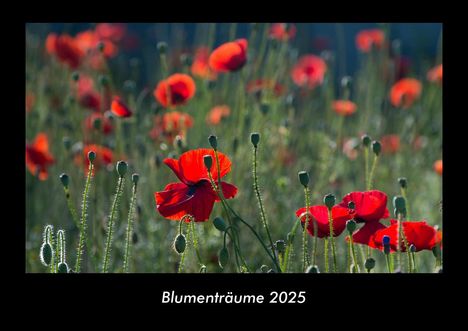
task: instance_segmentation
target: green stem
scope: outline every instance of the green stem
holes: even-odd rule
[[[366,145],[364,148],[365,170],[365,182],[366,190],[369,190],[369,169],[369,149]]]
[[[306,186],[304,189],[306,208],[306,219],[303,230],[303,248],[302,246],[303,252],[303,271],[305,272],[307,268],[310,264],[310,261],[308,251],[308,244],[307,229],[309,225],[309,217],[310,213],[309,211],[310,205],[308,188]],[[316,231],[314,235],[317,235]]]
[[[372,166],[369,177],[367,190],[371,190],[373,186],[373,179],[375,171],[378,161],[378,156],[376,155],[374,155],[374,158]]]
[[[335,273],[337,272],[337,268],[336,249],[334,237],[333,222],[333,220],[331,210],[332,209],[328,209],[328,217],[330,228],[330,237],[332,253],[333,259],[333,263],[334,271]]]
[[[325,270],[327,274],[329,271],[329,266],[328,249],[328,239],[326,236],[324,239],[324,252]]]
[[[75,273],[79,273],[81,269],[81,263],[82,255],[84,248],[86,233],[87,223],[86,225],[87,215],[87,202],[91,181],[93,170],[93,163],[89,161],[89,165],[88,172],[85,187],[83,194],[82,205],[82,210],[80,226],[80,231],[79,242],[77,250],[77,256],[75,268]]]
[[[137,184],[134,184],[133,187],[132,192],[132,196],[128,214],[128,216],[126,234],[125,251],[123,267],[123,272],[127,273],[128,272],[129,264],[129,260],[131,244],[132,237],[133,231],[133,220],[136,201]]]

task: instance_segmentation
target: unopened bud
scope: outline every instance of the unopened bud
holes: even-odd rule
[[[168,46],[166,42],[162,41],[157,43],[157,48],[160,54],[165,54],[167,51]]]
[[[93,163],[96,157],[96,153],[94,151],[90,151],[89,153],[88,151],[88,160],[92,163]]]
[[[285,249],[285,244],[284,240],[278,240],[277,242],[276,240],[275,246],[278,252],[280,253],[284,253]]]
[[[60,273],[68,273],[69,269],[67,264],[65,263],[67,262],[60,262],[58,265],[58,266],[57,272]]]
[[[216,150],[218,146],[217,141],[217,137],[214,135],[210,135],[208,138],[208,140],[210,144],[211,147],[215,150]]]
[[[306,270],[306,273],[320,273],[319,269],[317,265],[310,265],[312,266],[308,266]]]
[[[60,179],[64,188],[68,188],[69,182],[69,176],[65,173],[63,173],[60,175]]]
[[[335,205],[336,199],[336,198],[334,194],[328,194],[324,197],[323,201],[325,205],[326,205],[328,209],[333,209],[331,208]]]
[[[298,177],[301,184],[305,187],[307,187],[309,182],[309,174],[305,171],[301,171],[298,173]]]
[[[355,231],[356,227],[356,222],[353,220],[348,220],[346,224],[346,228],[349,233],[353,233]]]
[[[47,242],[46,242],[42,244],[40,252],[40,257],[41,263],[45,266],[49,266],[51,262],[53,253],[52,248],[52,246]]]
[[[218,262],[220,267],[224,269],[225,265],[226,266],[229,259],[229,253],[226,247],[224,247],[219,251],[218,258]]]
[[[127,171],[128,167],[127,163],[124,161],[118,161],[116,168],[117,168],[117,171],[120,177],[124,177]]]
[[[217,230],[218,230],[222,232],[226,231],[226,224],[224,220],[220,217],[215,217],[214,221],[213,219],[213,224]]]
[[[361,138],[363,146],[368,147],[370,146],[371,142],[371,138],[367,135],[363,135]]]
[[[178,234],[175,239],[174,242],[174,246],[173,244],[174,249],[179,255],[183,253],[185,251],[186,245],[186,239],[184,235],[182,234]]]
[[[367,260],[366,258],[365,264],[365,268],[370,271],[371,270],[375,267],[375,260],[372,258],[368,258]]]
[[[211,171],[211,167],[212,167],[213,160],[211,155],[204,155],[203,159],[205,167],[206,167],[208,171]]]
[[[381,150],[381,143],[378,141],[373,141],[372,145],[372,149],[375,155],[378,156],[380,154]]]
[[[404,177],[400,177],[402,178],[398,178],[398,181],[401,187],[402,188],[406,188],[407,186],[407,179]]]
[[[260,134],[256,132],[252,133],[251,134],[251,142],[256,149],[259,142],[260,138]]]

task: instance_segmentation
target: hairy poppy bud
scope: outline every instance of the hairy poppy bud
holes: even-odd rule
[[[256,132],[252,133],[251,134],[251,142],[256,149],[259,142],[260,138],[260,134]]]
[[[120,177],[124,177],[127,171],[128,167],[127,163],[124,161],[119,161],[117,164],[117,171]]]
[[[400,177],[402,178],[398,178],[398,181],[401,187],[402,188],[406,188],[407,186],[407,179],[404,177]]]
[[[284,240],[278,240],[277,242],[276,240],[275,246],[278,252],[283,253],[284,253],[285,249],[285,244]]]
[[[88,151],[88,160],[92,163],[93,163],[96,157],[96,153],[94,151],[90,151],[89,153]]]
[[[319,269],[317,265],[313,265],[309,266],[306,270],[306,273],[320,273]]]
[[[307,187],[309,182],[309,174],[305,171],[301,171],[298,173],[298,177],[301,184],[305,187]]]
[[[72,80],[75,81],[75,82],[79,80],[79,73],[76,71],[74,71],[71,76]]]
[[[218,262],[220,267],[224,269],[229,259],[229,253],[226,247],[224,247],[219,251],[218,258]]]
[[[102,125],[102,119],[100,118],[94,118],[93,122],[92,125],[93,123],[93,128],[97,130],[100,130]]]
[[[349,233],[353,233],[355,231],[356,227],[356,222],[353,220],[348,220],[346,224],[346,228]]]
[[[412,251],[412,253],[416,252],[416,246],[413,244],[412,243],[409,247],[411,253]]]
[[[378,156],[380,154],[381,150],[381,143],[378,141],[373,141],[372,145],[372,149],[375,155]]]
[[[265,115],[268,114],[268,113],[270,109],[270,105],[266,103],[261,103],[260,108],[260,110],[264,116]]]
[[[323,201],[325,205],[326,205],[328,209],[333,209],[331,208],[335,205],[336,199],[336,198],[334,194],[328,194],[324,197]]]
[[[185,250],[186,246],[186,240],[184,235],[182,234],[178,234],[175,239],[174,242],[174,246],[173,246],[175,250],[178,254],[182,254]]]
[[[49,266],[51,262],[53,253],[52,246],[47,242],[46,242],[42,244],[40,252],[40,257],[41,263],[45,266]]]
[[[355,209],[355,203],[352,201],[351,200],[348,204],[348,208],[351,209]]]
[[[211,171],[211,167],[212,167],[213,160],[211,155],[204,155],[203,159],[205,167],[206,167],[208,171]]]
[[[210,145],[214,150],[216,150],[218,145],[217,142],[217,137],[214,135],[210,135],[208,138]]]
[[[69,269],[68,268],[68,264],[67,266],[66,262],[61,262],[58,264],[58,268],[57,272],[60,273],[68,273]]]
[[[132,181],[134,185],[137,185],[139,178],[139,174],[135,173],[133,174],[132,175]]]
[[[60,181],[61,179],[62,185],[66,188],[68,188],[69,182],[69,177],[66,173],[62,173],[60,176]]]
[[[109,82],[108,77],[104,75],[100,75],[98,79],[100,85],[103,86],[107,86]]]
[[[227,229],[225,222],[222,218],[218,216],[219,217],[215,217],[214,221],[213,219],[213,224],[217,230],[218,230],[222,232],[226,231],[226,227]]]
[[[181,136],[179,135],[177,135],[174,140],[175,147],[179,149],[182,149],[183,147],[183,140]]]
[[[401,196],[395,196],[393,200],[393,204],[395,209],[395,214],[405,214],[406,210],[406,204],[405,199]]]
[[[166,42],[162,41],[157,43],[157,48],[160,54],[165,54],[167,51],[168,46]]]
[[[361,138],[363,146],[368,147],[370,146],[371,142],[371,138],[367,135],[363,135]]]
[[[266,265],[262,265],[260,268],[260,269],[263,273],[267,273],[270,268]]]
[[[365,268],[370,271],[371,270],[375,267],[375,260],[372,258],[368,258],[367,260],[366,258],[365,264]]]

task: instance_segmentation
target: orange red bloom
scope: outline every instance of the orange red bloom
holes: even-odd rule
[[[312,89],[319,85],[323,84],[324,77],[327,70],[327,66],[324,60],[318,56],[312,55],[305,55],[301,57],[293,68],[291,74],[292,79],[295,84],[301,87],[305,87],[309,89]]]
[[[171,111],[173,112],[168,112],[161,116],[156,116],[154,126],[150,133],[151,139],[157,139],[161,137],[165,137],[169,143],[172,143],[176,136],[185,137],[186,131],[193,126],[193,118],[188,114],[175,111]]]
[[[441,159],[440,159],[436,161],[435,160],[433,167],[434,171],[440,175],[442,176],[443,170],[443,163]]]
[[[436,66],[427,72],[427,79],[431,82],[438,83],[442,83],[443,75],[443,68],[442,64]]]
[[[46,40],[46,49],[49,54],[55,55],[57,59],[61,62],[66,64],[73,69],[76,69],[80,64],[84,55],[83,51],[79,48],[74,38],[66,34],[62,35],[57,35],[53,33],[49,34]]]
[[[356,45],[358,49],[362,52],[367,53],[371,51],[373,47],[378,48],[376,49],[381,49],[385,41],[385,35],[383,31],[379,29],[369,29],[367,30],[363,30],[358,33],[356,37]]]
[[[132,116],[132,112],[128,107],[121,99],[120,97],[116,96],[115,95],[111,104],[111,112],[118,117],[126,118]]]
[[[415,101],[420,97],[422,90],[422,84],[417,79],[411,78],[403,78],[394,84],[391,89],[390,94],[390,101],[393,106],[396,107],[408,108],[412,106]]]
[[[229,106],[225,105],[220,105],[212,108],[208,114],[207,119],[206,119],[208,124],[213,125],[218,125],[221,121],[224,118],[228,117],[230,114],[230,110]]]
[[[153,94],[159,103],[165,107],[184,104],[189,100],[195,95],[196,88],[195,83],[191,77],[185,74],[176,73],[170,76],[166,79],[159,82],[155,89]]]
[[[179,220],[187,214],[193,216],[196,222],[206,221],[209,217],[213,208],[215,202],[221,201],[212,187],[209,180],[208,171],[204,164],[203,159],[205,155],[209,155],[215,160],[214,150],[210,149],[199,149],[186,152],[181,155],[178,160],[169,158],[165,158],[164,162],[174,173],[181,182],[168,184],[163,191],[157,192],[154,195],[158,212],[164,217],[171,220]],[[221,181],[221,178],[228,174],[231,169],[231,161],[227,156],[220,152],[218,154],[220,169],[220,178],[218,178],[218,173],[216,167],[212,167],[210,171],[212,178],[221,187],[224,197],[227,199],[233,198],[237,193],[237,187],[231,184]]]
[[[394,134],[390,134],[382,137],[380,141],[382,146],[382,151],[383,153],[394,154],[399,151],[400,147],[400,139],[399,135]]]
[[[214,71],[211,70],[208,60],[209,60],[210,51],[208,47],[201,47],[196,50],[193,61],[191,67],[191,72],[194,76],[206,79],[212,80],[216,79],[217,75]]]
[[[231,72],[239,70],[244,66],[247,61],[247,51],[248,43],[246,39],[239,39],[232,42],[228,42],[223,44],[217,48],[210,54],[209,59],[209,65],[212,70],[216,72]]]
[[[338,114],[342,116],[349,116],[356,112],[357,108],[357,106],[354,102],[347,100],[334,100],[332,104],[332,109]]]
[[[278,23],[273,23],[270,28],[269,33],[270,38],[273,38],[277,40],[283,41],[287,41],[290,39],[294,38],[296,34],[296,28],[294,24]]]
[[[37,175],[40,180],[46,180],[48,176],[47,168],[55,162],[53,155],[49,151],[49,146],[47,134],[42,132],[36,135],[36,137],[32,144],[26,144],[26,166],[29,172],[35,176]]]
[[[93,110],[99,112],[101,109],[101,98],[100,94],[94,88],[94,82],[92,78],[88,76],[81,74],[77,83],[76,91],[78,103],[82,106]]]

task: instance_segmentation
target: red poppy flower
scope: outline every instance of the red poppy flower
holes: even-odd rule
[[[81,63],[84,54],[81,50],[77,45],[75,39],[68,35],[62,35],[58,36],[50,34],[46,41],[46,46],[47,50],[50,54],[54,54],[61,62],[66,64],[72,68],[72,69],[76,69]]]
[[[246,88],[248,93],[253,93],[258,94],[262,92],[264,90],[271,90],[274,92],[275,96],[281,96],[285,91],[285,87],[271,79],[258,79],[251,81],[247,84]]]
[[[342,200],[339,206],[346,208],[348,207],[348,203],[352,201],[355,205],[355,221],[358,223],[366,223],[377,222],[381,219],[387,218],[390,216],[387,206],[386,208],[387,200],[387,195],[383,192],[376,190],[370,190],[372,191],[358,192],[352,192],[346,195]]]
[[[402,221],[402,227],[408,246],[414,245],[417,251],[426,250],[430,250],[438,243],[441,238],[437,233],[434,227],[430,226],[424,221]],[[390,247],[393,252],[397,251],[398,245],[397,237],[398,231],[398,224],[397,220],[392,219],[390,226],[375,232],[370,241],[368,246],[383,250],[383,245],[382,241],[384,236],[386,235],[390,237]],[[406,250],[406,246],[403,241],[400,244],[400,250],[405,253]]]
[[[357,108],[357,106],[354,102],[347,100],[334,100],[332,104],[332,109],[338,114],[342,116],[349,116],[356,112]]]
[[[269,32],[269,36],[277,40],[283,41],[287,41],[290,39],[294,38],[296,34],[296,28],[294,24],[278,23],[274,23],[270,28]]]
[[[82,106],[93,110],[99,112],[101,109],[101,97],[99,92],[94,89],[94,82],[92,78],[88,76],[84,75],[80,75],[79,79],[76,86],[76,90],[78,103]]]
[[[231,72],[236,71],[240,69],[244,66],[247,61],[247,51],[248,43],[246,39],[239,39],[232,42],[228,42],[223,44],[214,50],[209,57],[209,64],[210,68],[216,72]]]
[[[371,51],[372,47],[379,49],[383,46],[385,39],[385,35],[383,31],[379,29],[371,29],[367,30],[363,30],[358,33],[356,37],[356,45],[358,49],[362,52],[367,53]]]
[[[53,55],[54,55],[56,51],[56,47],[55,46],[57,38],[57,34],[55,33],[49,33],[47,36],[45,43],[46,50],[48,54]]]
[[[163,135],[171,144],[177,135],[184,137],[188,128],[191,128],[193,125],[193,118],[188,114],[174,111],[172,112],[168,112],[161,116],[156,116],[154,126],[150,133],[151,139],[157,139]]]
[[[167,158],[163,161],[175,174],[179,179],[181,183],[171,183],[167,185],[163,191],[154,193],[158,212],[166,218],[172,220],[180,220],[183,216],[188,214],[193,216],[196,222],[206,221],[209,217],[215,202],[221,201],[209,182],[208,172],[204,164],[203,159],[205,155],[211,155],[215,160],[214,151],[211,149],[199,149],[186,152],[181,155],[178,160]],[[218,152],[220,167],[220,179],[230,172],[231,168],[231,162],[227,156],[222,153]],[[221,182],[223,194],[226,199],[233,198],[237,193],[237,188],[232,184]],[[212,167],[211,172],[214,182],[218,181],[217,167]]]
[[[442,64],[436,66],[427,72],[427,79],[431,82],[438,83],[442,83],[443,75],[443,69]]]
[[[196,89],[195,83],[191,77],[185,74],[176,73],[170,76],[166,79],[159,82],[155,90],[154,91],[154,95],[158,102],[165,107],[176,105],[184,104],[194,96]],[[168,91],[170,93],[169,100],[167,95]]]
[[[370,245],[370,243],[375,233],[378,231],[386,228],[387,227],[379,222],[372,222],[370,223],[366,223],[364,226],[357,230],[352,234],[353,242],[359,244]],[[346,238],[347,242],[349,240],[349,236],[347,236]]]
[[[100,145],[94,144],[90,144],[83,147],[82,155],[78,155],[75,159],[75,162],[84,164],[85,175],[87,175],[89,167],[88,153],[91,151],[95,151],[96,157],[93,163],[94,167],[94,170],[97,170],[104,166],[105,167],[113,163],[114,158],[112,150],[106,147]]]
[[[125,24],[121,23],[100,23],[96,25],[95,31],[98,36],[102,39],[106,39],[110,40],[114,42],[118,42],[124,38],[127,28]]]
[[[398,135],[394,134],[390,134],[382,137],[380,141],[382,146],[382,151],[383,153],[394,154],[400,149],[400,138]]]
[[[395,83],[392,87],[390,93],[390,98],[391,104],[395,107],[409,108],[420,96],[422,91],[422,84],[418,80],[411,78],[404,78]]]
[[[102,114],[102,113],[94,112],[87,116],[84,122],[85,128],[88,132],[89,131],[95,130],[94,122],[98,120],[101,121],[101,127],[100,131],[105,135],[110,134],[113,130],[113,126],[111,120]]]
[[[102,51],[105,57],[109,58],[113,57],[118,53],[118,49],[116,45],[110,40],[101,38],[94,30],[89,30],[78,33],[75,38],[76,45],[80,48],[83,53],[89,53],[100,58],[99,52],[100,52],[97,48],[101,42],[104,46]]]
[[[435,172],[442,176],[443,170],[443,163],[441,159],[436,161],[435,160],[433,167]]]
[[[132,112],[128,107],[121,99],[120,97],[116,96],[115,96],[111,104],[111,110],[114,115],[125,118],[132,116]]]
[[[48,174],[47,167],[54,163],[55,161],[52,154],[49,151],[48,136],[44,133],[39,133],[32,144],[26,144],[26,167],[35,177],[37,174],[40,180],[47,180]]]
[[[217,75],[216,73],[212,71],[209,65],[209,58],[210,52],[208,47],[201,47],[196,50],[194,58],[191,67],[191,73],[195,76],[205,79],[213,80],[216,79]]]
[[[293,68],[291,74],[293,82],[297,85],[301,87],[307,87],[308,89],[312,89],[319,85],[323,84],[324,77],[327,70],[327,66],[324,60],[318,56],[312,55],[305,55],[301,57]]]
[[[323,205],[309,207],[309,218],[307,230],[311,236],[315,236],[314,227],[317,227],[317,237],[321,238],[330,236],[330,224],[328,218],[328,210],[327,206]],[[347,221],[353,218],[353,213],[347,208],[336,206],[332,207],[333,231],[333,236],[335,237],[340,235],[344,230],[346,226]],[[305,224],[306,220],[306,208],[304,207],[296,210],[296,216],[301,218],[301,222]]]
[[[208,124],[213,125],[218,125],[221,121],[224,118],[228,117],[230,114],[230,110],[229,106],[225,105],[220,105],[212,108],[208,114],[207,119],[206,119]]]

